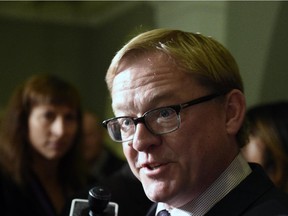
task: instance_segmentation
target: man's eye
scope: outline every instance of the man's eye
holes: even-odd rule
[[[122,133],[130,131],[132,129],[132,125],[134,125],[134,123],[132,119],[128,119],[128,118],[126,119],[121,119],[121,121],[119,121],[120,128]]]
[[[130,119],[124,119],[121,124],[123,128],[124,127],[127,127],[133,124],[133,121]]]
[[[159,111],[159,117],[166,118],[170,116],[173,112],[171,109],[163,109]]]

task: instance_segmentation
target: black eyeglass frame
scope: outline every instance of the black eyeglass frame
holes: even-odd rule
[[[180,121],[178,120],[178,127],[173,130],[166,132],[160,133],[156,133],[147,125],[145,121],[145,117],[150,113],[155,111],[155,110],[168,108],[172,109],[176,112],[178,119],[180,118],[180,116],[179,115],[181,110],[191,106],[205,102],[213,99],[220,96],[224,95],[226,93],[214,93],[209,95],[208,95],[197,98],[187,102],[176,105],[161,107],[149,110],[142,115],[141,117],[121,116],[108,119],[103,121],[102,124],[107,130],[108,128],[108,123],[111,121],[118,120],[116,119],[123,118],[127,118],[132,120],[135,126],[136,127],[138,123],[143,123],[145,126],[152,134],[156,135],[160,135],[170,133],[178,129],[179,129],[180,123]],[[116,141],[117,142],[126,142],[126,140],[125,141],[121,141],[117,140],[114,139],[110,136],[112,140]],[[131,141],[129,140],[127,140],[127,141]]]

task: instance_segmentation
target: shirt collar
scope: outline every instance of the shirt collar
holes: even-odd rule
[[[232,190],[251,173],[251,169],[247,162],[240,153],[239,153],[231,163],[226,169],[212,184],[209,188],[196,199],[191,201],[183,206],[179,208],[167,209],[166,203],[158,203],[156,211],[156,215],[160,210],[166,209],[170,212],[171,216],[199,216],[203,215],[209,211],[212,207],[224,197]]]

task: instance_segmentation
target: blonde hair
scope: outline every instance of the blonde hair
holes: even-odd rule
[[[185,32],[179,30],[157,29],[140,34],[132,39],[121,49],[118,52],[113,59],[106,75],[106,81],[111,92],[113,79],[117,74],[119,65],[124,57],[131,53],[141,53],[155,51],[159,51],[165,53],[177,62],[179,66],[187,72],[192,74],[207,81],[209,85],[213,84],[217,90],[225,90],[238,89],[244,92],[242,81],[237,64],[230,52],[222,45],[211,37],[206,37],[201,34]]]

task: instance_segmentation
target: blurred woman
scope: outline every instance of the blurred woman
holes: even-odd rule
[[[247,112],[247,118],[249,126],[249,142],[243,149],[244,157],[249,161],[258,163],[263,166],[269,176],[276,186],[284,191],[288,192],[288,102],[277,102],[273,103],[260,105],[250,108]]]
[[[36,75],[29,79],[17,89],[11,99],[6,112],[3,117],[0,140],[0,166],[1,170],[0,185],[0,209],[2,216],[10,215],[51,216],[61,215],[67,200],[81,187],[85,180],[81,178],[81,172],[80,159],[78,154],[79,150],[79,142],[81,138],[82,130],[81,128],[82,116],[80,97],[76,89],[70,84],[63,80],[51,75]]]

